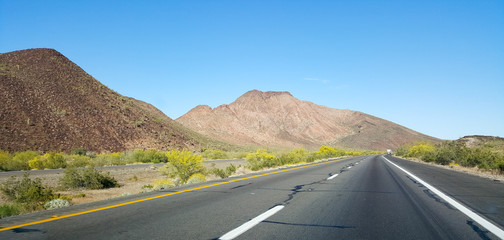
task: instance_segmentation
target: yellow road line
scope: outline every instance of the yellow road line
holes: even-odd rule
[[[293,168],[276,171],[242,178],[203,186],[198,187],[179,191],[165,194],[147,198],[132,201],[100,208],[93,209],[89,210],[56,217],[48,218],[43,220],[26,223],[8,227],[0,228],[0,231],[4,231],[23,227],[38,224],[57,220],[71,217],[85,214],[104,210],[118,207],[141,202],[155,199],[192,191],[208,188],[212,187],[226,184],[245,180],[265,176],[284,172],[320,165],[329,163],[339,160],[333,160],[324,162],[307,165]]]

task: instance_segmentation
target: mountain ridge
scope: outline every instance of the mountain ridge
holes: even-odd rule
[[[345,148],[379,150],[390,148],[395,148],[403,144],[411,143],[415,141],[430,141],[437,142],[439,139],[428,136],[386,120],[363,113],[346,109],[336,109],[297,99],[290,92],[263,92],[256,90],[250,90],[230,104],[223,104],[215,108],[204,105],[197,106],[175,120],[202,134],[215,138],[235,143],[261,146],[290,147],[300,147],[315,148],[323,144],[332,145]]]

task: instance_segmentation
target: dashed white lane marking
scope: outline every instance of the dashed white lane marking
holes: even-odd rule
[[[451,205],[456,208],[463,213],[494,234],[499,238],[504,239],[504,230],[501,229],[488,221],[479,215],[468,208],[457,202],[457,201],[435,188],[431,185],[399,166],[389,160],[385,156],[381,156],[386,160],[393,165],[407,174],[426,187],[434,193],[443,199]]]
[[[349,166],[348,169],[352,168],[352,166]]]
[[[331,176],[326,179],[329,180],[333,179],[339,175],[337,174],[335,174]]]
[[[247,231],[253,227],[279,211],[285,207],[283,205],[279,205],[272,208],[247,222],[225,234],[218,239],[223,240],[230,240],[235,238]]]

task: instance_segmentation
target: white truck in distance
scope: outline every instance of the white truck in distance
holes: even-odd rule
[[[391,149],[387,149],[387,154],[390,155],[392,154],[392,150]]]

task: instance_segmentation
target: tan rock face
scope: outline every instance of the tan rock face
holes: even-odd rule
[[[379,150],[396,147],[402,144],[425,140],[438,141],[437,139],[427,136],[385,120],[355,111],[335,109],[296,99],[288,92],[263,92],[255,90],[246,93],[229,105],[222,105],[214,109],[204,105],[198,106],[176,120],[186,126],[202,134],[232,142],[238,144],[242,144],[281,147],[297,147],[316,148],[323,144],[335,145],[340,147],[351,148]]]

